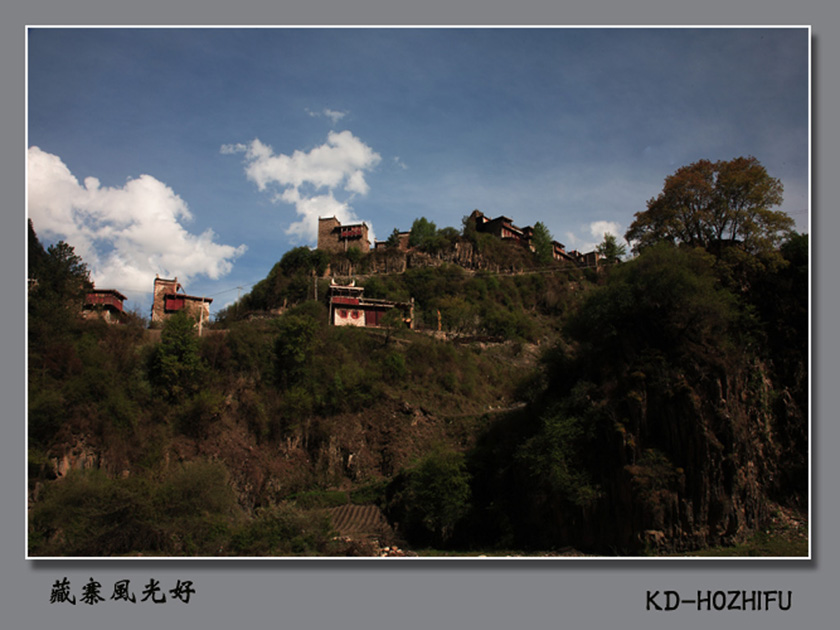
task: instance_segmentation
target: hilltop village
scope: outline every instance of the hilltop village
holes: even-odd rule
[[[362,223],[343,225],[334,217],[319,219],[317,248],[329,252],[342,252],[354,247],[364,252],[372,250],[379,251],[394,247],[401,251],[408,251],[410,232],[399,232],[395,230],[396,242],[376,240],[371,247],[368,225]],[[467,222],[475,226],[476,232],[490,234],[504,241],[514,242],[534,251],[533,242],[534,228],[530,226],[522,228],[515,226],[512,219],[502,215],[492,220],[479,210],[475,210],[467,217]],[[582,266],[596,266],[600,257],[595,251],[584,254],[574,250],[567,252],[564,245],[557,241],[551,241],[552,255],[555,261],[567,262]]]
[[[342,284],[336,282],[336,277],[356,276],[355,269],[340,263],[328,266],[321,275],[331,277],[328,290],[329,318],[331,324],[338,326],[380,327],[387,312],[396,308],[404,325],[412,330],[415,326],[413,297],[406,301],[385,300],[364,295],[364,287],[356,285],[355,280]],[[342,225],[336,217],[321,217],[318,222],[317,249],[329,255],[344,254],[356,250],[358,254],[419,254],[410,259],[416,267],[435,263],[425,259],[418,247],[410,245],[411,232],[394,230],[390,240],[377,240],[371,245],[368,225],[364,222]],[[187,294],[177,277],[167,280],[156,275],[153,286],[153,301],[149,323],[152,328],[160,327],[173,313],[184,311],[197,322],[199,331],[210,322],[210,307],[212,298]],[[478,233],[494,237],[503,243],[513,244],[534,253],[534,230],[533,226],[517,227],[509,217],[501,216],[491,219],[479,210],[474,210],[464,221]],[[118,323],[124,320],[124,295],[115,289],[92,289],[86,295],[83,310],[84,317],[100,317],[110,323]],[[584,253],[574,250],[567,251],[563,244],[555,240],[550,240],[551,259],[555,265],[568,265],[575,268],[597,268],[604,258],[596,251]],[[392,263],[374,269],[373,274],[394,272]],[[472,266],[462,258],[454,255],[449,262],[467,267]],[[405,271],[405,261],[396,271]],[[453,248],[458,251],[460,243],[453,243]]]
[[[331,279],[328,296],[330,324],[340,326],[345,325],[371,327],[380,327],[386,312],[397,308],[405,327],[415,328],[413,299],[404,302],[365,297],[364,288],[353,282],[346,285],[336,284],[335,279]],[[386,241],[377,240],[371,245],[368,226],[364,222],[343,225],[334,217],[321,217],[318,226],[317,249],[328,254],[341,254],[354,249],[361,253],[382,252],[412,252],[415,248],[410,246],[410,232],[394,232],[394,237]],[[174,313],[184,311],[198,323],[199,335],[204,326],[210,322],[210,307],[212,298],[187,294],[177,277],[169,279],[156,276],[153,283],[153,301],[149,323],[152,328],[159,327]],[[515,244],[533,252],[534,227],[528,226],[521,228],[513,224],[513,220],[503,215],[491,220],[479,210],[474,210],[465,221],[474,226],[476,233],[491,235],[503,242]],[[98,317],[110,323],[118,323],[125,320],[124,304],[126,297],[119,290],[91,288],[86,294],[82,314],[85,318]],[[554,262],[581,268],[597,268],[602,258],[596,251],[581,253],[575,250],[567,251],[562,243],[551,240],[551,255]],[[331,275],[331,269],[327,267],[326,275]]]

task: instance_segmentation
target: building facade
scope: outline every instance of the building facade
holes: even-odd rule
[[[176,277],[172,279],[164,279],[156,276],[154,283],[154,292],[151,319],[152,324],[161,324],[173,314],[184,310],[201,325],[209,320],[209,310],[212,298],[187,295]]]
[[[521,228],[515,226],[510,218],[503,216],[491,219],[478,210],[474,210],[470,217],[475,223],[476,231],[482,233],[489,233],[503,240],[513,241],[526,246],[533,251],[534,247],[531,242],[533,235],[533,226],[528,226]],[[575,250],[566,251],[564,244],[557,241],[552,241],[552,257],[559,262],[568,262],[585,267],[598,267],[601,259],[600,255],[595,251],[583,254]]]
[[[319,218],[317,248],[332,253],[344,252],[351,248],[356,248],[367,253],[371,249],[368,226],[364,223],[343,225],[334,217]]]
[[[109,323],[119,323],[125,318],[124,303],[126,296],[113,289],[94,289],[87,292],[83,306],[82,312],[82,316],[87,319],[100,318]]]
[[[476,231],[482,233],[489,233],[503,240],[511,240],[530,247],[530,241],[533,234],[533,229],[530,225],[524,228],[520,228],[514,225],[511,218],[503,216],[491,219],[478,210],[474,210],[469,219],[475,220]]]
[[[410,329],[414,329],[414,304],[413,299],[409,302],[397,302],[379,299],[365,298],[363,294],[365,288],[355,286],[355,281],[349,285],[336,285],[333,280],[330,286],[328,295],[329,301],[329,320],[332,325],[339,326],[374,327],[382,327],[385,323],[385,317],[390,311],[397,309],[405,326]]]

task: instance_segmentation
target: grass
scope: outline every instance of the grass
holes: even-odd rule
[[[784,535],[764,532],[760,532],[755,534],[743,543],[730,547],[714,547],[689,554],[693,557],[796,557],[807,558],[809,554],[807,535],[800,538],[792,539]]]
[[[809,554],[808,529],[807,514],[779,507],[763,530],[758,531],[742,543],[732,546],[718,546],[692,552],[659,557],[674,557],[785,558],[807,558]],[[580,556],[585,555],[569,550],[558,552],[540,552],[516,550],[443,550],[430,548],[412,550],[420,557],[482,557],[495,558],[518,557],[526,558]]]
[[[756,532],[744,542],[736,545],[727,547],[719,546],[690,553],[691,557],[786,557],[807,558],[809,554],[808,525],[807,514],[778,507],[770,521],[762,530]]]

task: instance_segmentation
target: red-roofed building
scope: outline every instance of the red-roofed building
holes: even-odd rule
[[[113,289],[92,289],[86,294],[82,312],[82,316],[88,319],[93,318],[100,318],[110,323],[118,323],[124,319],[124,308],[123,304],[126,297],[118,291]]]
[[[332,283],[329,289],[329,319],[331,324],[337,326],[380,327],[386,313],[393,309],[399,309],[402,314],[402,319],[407,328],[414,329],[414,300],[406,303],[379,299],[365,298],[363,294],[365,288],[352,285],[337,285]]]
[[[212,298],[187,295],[176,277],[172,279],[164,279],[156,276],[154,283],[154,293],[151,320],[152,325],[163,323],[168,317],[177,312],[184,310],[200,323],[209,321],[209,308]]]

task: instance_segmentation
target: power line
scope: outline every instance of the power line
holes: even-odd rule
[[[206,297],[213,297],[236,290],[242,290],[248,287],[255,285],[255,284],[260,281],[256,281],[251,283],[241,285],[212,294],[211,294]]]

